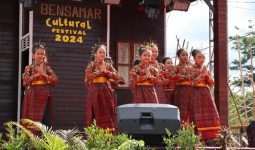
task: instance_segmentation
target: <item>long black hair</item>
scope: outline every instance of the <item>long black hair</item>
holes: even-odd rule
[[[176,54],[179,58],[181,54],[181,53],[185,51],[182,47],[181,49],[178,50]]]
[[[195,49],[191,52],[191,54],[193,57],[194,59],[198,53],[202,53],[200,52],[202,51]]]
[[[100,44],[94,44],[96,45],[92,47],[92,51],[90,52],[92,52],[91,61],[94,61],[95,59],[95,55],[100,47],[106,48],[104,47],[107,47],[103,44],[98,45]]]

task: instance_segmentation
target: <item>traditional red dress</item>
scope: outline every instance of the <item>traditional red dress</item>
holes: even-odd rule
[[[212,77],[208,75],[206,76],[201,76],[202,74],[202,67],[198,67],[195,63],[193,69],[195,73],[195,77],[192,83],[193,85],[191,97],[192,101],[192,107],[194,122],[199,133],[201,133],[202,139],[203,140],[211,139],[215,139],[219,135],[219,131],[221,128],[219,114],[218,114],[216,106],[210,91],[208,87],[213,87],[214,85],[214,81]]]
[[[151,66],[140,63],[132,68],[130,74],[130,79],[131,87],[133,87],[132,91],[133,95],[133,103],[158,103],[158,99],[153,84],[159,82],[159,78],[158,70],[155,68]],[[147,78],[146,72],[149,67],[152,78],[150,79]]]
[[[180,64],[175,67],[175,75],[176,73],[175,79],[176,85],[173,91],[172,96],[172,103],[178,107],[180,111],[180,117],[182,125],[185,122],[189,123],[189,122],[191,119],[189,115],[191,110],[191,92],[192,88],[191,83],[193,76],[194,76],[192,72],[191,67],[185,64]]]
[[[165,88],[164,89],[164,84],[155,83],[154,85],[158,99],[159,103],[163,104],[167,104],[168,102],[166,95]],[[164,66],[162,63],[158,63],[157,60],[153,60],[155,61],[151,61],[150,64],[152,66],[156,68],[157,68],[157,63],[159,66],[159,70],[160,68],[159,73],[160,71],[159,75],[159,79],[163,82],[165,82],[165,79],[162,73]]]
[[[51,94],[48,86],[55,86],[57,83],[57,78],[55,74],[52,70],[50,66],[44,64],[43,68],[43,72],[48,75],[47,77],[41,76],[36,77],[35,75],[37,74],[40,67],[40,65],[31,64],[31,65],[26,66],[24,73],[22,76],[23,82],[24,87],[26,87],[25,96],[22,107],[22,119],[31,119],[31,120],[43,123],[49,126],[52,126],[53,122],[53,116],[52,103]],[[38,134],[39,132],[34,131],[32,130],[33,133]],[[28,129],[34,127],[32,126],[27,126]]]
[[[125,84],[125,82],[124,78],[118,75],[117,78],[117,80],[110,80],[111,87],[113,94],[114,99],[116,107],[118,106],[118,98],[116,93],[115,90],[117,88],[118,84],[123,85]]]
[[[85,85],[88,89],[88,92],[86,100],[86,126],[90,126],[92,124],[93,120],[94,119],[95,119],[98,126],[104,129],[108,129],[113,132],[115,132],[116,122],[116,105],[114,99],[113,93],[111,89],[110,81],[108,80],[118,80],[118,74],[111,64],[106,63],[106,71],[101,73],[100,68],[102,64],[103,63],[96,60],[89,63],[85,71]]]
[[[174,81],[175,75],[175,70],[174,66],[171,66],[171,68],[164,68],[164,71],[163,69],[162,73],[165,78],[164,87],[165,87],[165,91],[167,99],[167,104],[172,104],[171,99],[173,90],[175,86],[175,79]]]

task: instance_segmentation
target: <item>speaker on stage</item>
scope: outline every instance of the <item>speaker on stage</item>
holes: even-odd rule
[[[166,127],[172,134],[176,134],[178,129],[180,128],[180,118],[179,109],[175,106],[166,104],[144,103],[139,103],[137,104],[128,104],[122,105],[117,107],[118,128],[121,134],[122,133],[126,133],[130,135],[142,136],[143,138],[149,138],[149,141],[145,139],[144,139],[146,144],[147,141],[147,144],[152,145],[157,145],[161,143],[150,143],[153,141],[155,142],[155,139],[153,139],[154,136],[157,140],[159,136],[160,138],[160,142],[162,142],[162,135],[166,135]]]

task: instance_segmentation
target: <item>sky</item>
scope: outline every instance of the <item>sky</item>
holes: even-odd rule
[[[206,48],[209,46],[209,8],[203,0],[199,0],[192,3],[189,8],[188,12],[176,11],[169,12],[166,17],[167,21],[167,56],[174,57],[177,45],[176,34],[180,41],[180,45],[182,45],[184,38],[186,42],[185,47],[186,48],[187,41],[189,41],[188,51],[190,51],[191,47],[199,49]],[[248,20],[252,20],[253,24],[255,24],[255,0],[228,0],[228,36],[233,35],[244,35],[244,33],[248,32]],[[229,43],[228,55],[229,59],[229,63],[235,59],[238,59],[238,52],[230,49],[231,47],[231,43]],[[234,76],[239,76],[241,72],[237,71],[232,71],[228,72]],[[209,59],[209,48],[203,51],[207,56],[207,62],[204,64],[207,64]],[[240,29],[238,32],[235,28],[237,25]]]

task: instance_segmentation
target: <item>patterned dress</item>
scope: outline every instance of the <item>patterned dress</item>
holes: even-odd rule
[[[92,124],[93,120],[94,119],[95,119],[98,126],[104,129],[108,129],[107,128],[111,131],[115,133],[116,121],[116,106],[113,94],[111,87],[110,80],[119,80],[119,76],[117,72],[113,67],[111,64],[106,64],[106,71],[101,73],[100,68],[102,64],[103,63],[96,60],[89,63],[85,71],[85,85],[88,89],[88,92],[86,100],[86,126],[90,126]]]
[[[179,108],[180,112],[181,123],[188,123],[193,119],[189,115],[191,111],[191,92],[192,88],[191,83],[193,76],[194,76],[192,72],[191,67],[185,64],[180,64],[175,67],[175,75],[176,73],[175,79],[176,85],[173,91],[172,96],[172,104],[177,106]]]
[[[119,103],[117,102],[119,101],[116,93],[115,90],[117,88],[118,84],[123,85],[125,84],[125,82],[124,78],[118,75],[118,79],[116,80],[110,80],[111,87],[113,94],[116,107],[117,107]]]
[[[133,97],[133,103],[158,103],[158,99],[153,85],[154,83],[158,83],[159,82],[159,78],[158,70],[155,68],[151,66],[140,63],[132,68],[130,74],[130,81],[132,89]],[[150,72],[152,77],[153,78],[149,79],[148,78],[146,74],[148,68]]]
[[[193,81],[192,82],[193,85],[191,97],[192,103],[192,107],[194,122],[196,125],[197,131],[202,134],[201,135],[203,140],[214,139],[219,136],[219,129],[221,128],[219,114],[218,114],[216,106],[210,91],[208,87],[213,87],[214,85],[214,81],[212,77],[208,75],[206,76],[201,76],[202,74],[202,67],[198,67],[195,63],[193,69],[195,73],[195,77]]]
[[[166,95],[166,94],[163,82],[165,82],[165,79],[162,73],[164,66],[162,63],[158,63],[157,61],[158,60],[153,60],[155,61],[151,61],[150,64],[152,66],[156,68],[157,68],[157,64],[158,64],[160,69],[159,71],[160,73],[159,72],[159,77],[162,82],[163,83],[155,83],[154,85],[158,99],[159,103],[163,104],[167,104],[168,102]]]
[[[174,66],[169,67],[171,68],[164,68],[164,71],[163,69],[162,73],[165,78],[164,87],[165,87],[165,91],[167,99],[167,104],[172,104],[172,103],[171,99],[173,90],[175,86],[175,79],[174,81],[175,75],[175,70]]]
[[[23,82],[24,87],[26,88],[24,100],[22,106],[22,119],[30,119],[34,121],[40,122],[48,126],[52,126],[53,124],[53,114],[52,103],[51,94],[48,86],[56,86],[58,80],[55,74],[52,70],[50,66],[44,64],[43,67],[43,71],[47,76],[48,77],[40,76],[35,76],[38,72],[40,65],[31,64],[31,65],[26,66],[24,73],[22,76]],[[39,132],[35,130],[33,130],[33,126],[29,126],[25,125],[28,129],[31,128],[31,130],[34,134],[38,134]]]

